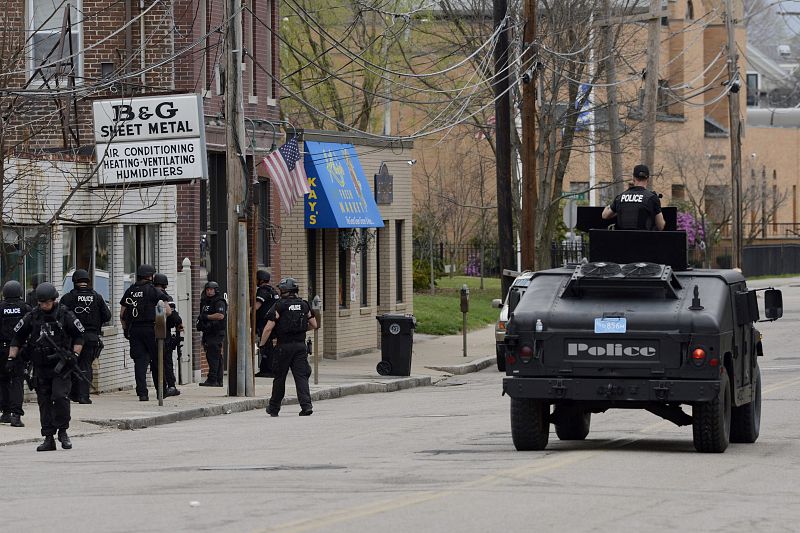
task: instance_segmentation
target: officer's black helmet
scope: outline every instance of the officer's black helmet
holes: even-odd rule
[[[290,277],[281,279],[278,285],[278,287],[281,293],[296,293],[299,291],[299,287],[295,279]]]
[[[3,298],[9,299],[16,298],[22,298],[23,292],[22,286],[18,281],[14,280],[10,280],[4,284],[2,290]]]
[[[90,278],[89,274],[86,270],[82,269],[78,269],[73,273],[72,278],[73,284],[76,284],[80,282],[90,282]]]
[[[143,279],[148,278],[154,275],[156,271],[154,267],[148,264],[141,264],[137,269],[136,273],[137,279]]]
[[[44,302],[49,300],[53,300],[57,299],[59,295],[58,292],[53,284],[48,282],[45,282],[38,285],[35,292],[37,301],[40,302]]]
[[[209,281],[205,284],[204,289],[208,289],[210,288],[215,290],[215,292],[218,292],[219,288],[219,286],[217,282],[211,281]]]
[[[162,273],[156,273],[153,277],[153,284],[156,285],[167,287],[168,285],[168,279],[166,275]]]
[[[258,283],[265,282],[269,282],[271,278],[271,276],[269,272],[265,270],[259,270],[257,273],[257,281]]]

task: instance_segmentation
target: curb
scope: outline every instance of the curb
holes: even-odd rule
[[[82,422],[94,424],[100,426],[131,430],[172,423],[205,417],[222,415],[260,409],[265,409],[268,403],[268,398],[238,400],[218,405],[201,407],[146,417],[125,419],[81,419]],[[425,386],[431,386],[433,382],[431,376],[413,376],[389,381],[382,381],[362,382],[325,388],[311,392],[312,401],[320,401],[358,394],[391,392]],[[298,404],[297,397],[286,397],[281,405],[293,405]]]
[[[477,372],[493,365],[496,361],[496,357],[492,356],[487,356],[489,357],[482,358],[466,364],[451,366],[427,366],[424,368],[444,372],[455,375],[460,375]]]

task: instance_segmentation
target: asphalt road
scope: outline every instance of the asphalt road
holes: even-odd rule
[[[214,417],[134,431],[107,431],[74,440],[74,450],[36,453],[32,444],[1,447],[0,531],[78,531],[127,532],[158,531],[313,532],[538,531],[795,531],[800,529],[800,445],[797,410],[800,393],[800,359],[796,339],[800,313],[800,288],[784,287],[786,313],[782,321],[763,325],[766,357],[762,358],[763,414],[760,440],[754,444],[732,444],[724,454],[701,454],[694,452],[690,427],[679,428],[646,412],[619,410],[593,416],[590,437],[584,442],[559,442],[553,432],[547,451],[516,453],[511,442],[507,397],[500,397],[500,374],[492,369],[450,379],[440,385],[387,394],[353,396],[316,403],[313,417],[297,417],[298,406],[286,406],[278,418],[270,418],[260,411]]]

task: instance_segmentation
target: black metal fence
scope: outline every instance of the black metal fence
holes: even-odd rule
[[[499,252],[496,245],[488,245],[483,247],[471,245],[456,245],[442,242],[435,244],[433,248],[434,264],[436,270],[446,274],[451,272],[456,275],[481,276],[481,265],[485,277],[500,277]],[[418,260],[430,261],[431,250],[429,245],[415,242],[413,246],[413,259]]]
[[[745,276],[758,276],[800,273],[800,244],[777,244],[773,245],[745,246],[742,251],[742,269]]]
[[[587,245],[581,240],[579,241],[563,241],[559,243],[551,242],[551,265],[554,267],[562,266],[568,263],[580,263],[588,254]]]

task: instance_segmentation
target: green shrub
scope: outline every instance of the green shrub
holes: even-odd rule
[[[413,289],[416,291],[423,291],[430,288],[430,261],[417,259],[413,261]],[[436,284],[435,280],[433,284]]]

